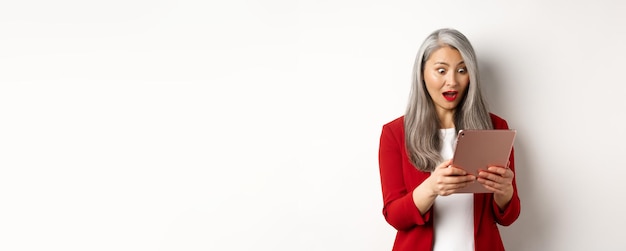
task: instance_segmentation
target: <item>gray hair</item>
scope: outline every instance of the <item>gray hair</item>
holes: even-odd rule
[[[404,119],[406,147],[410,162],[420,171],[432,171],[443,160],[440,154],[442,140],[439,135],[440,124],[433,101],[426,88],[423,76],[424,64],[433,52],[440,48],[448,46],[459,51],[468,70],[470,81],[465,94],[455,110],[454,121],[456,131],[464,129],[493,129],[488,108],[481,94],[477,61],[473,47],[467,38],[457,30],[451,29],[439,29],[430,34],[425,40],[421,46],[415,60],[412,77],[412,85],[408,105]]]

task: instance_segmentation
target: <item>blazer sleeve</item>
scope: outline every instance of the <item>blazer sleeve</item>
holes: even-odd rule
[[[495,221],[499,224],[505,226],[511,225],[519,216],[521,211],[521,205],[518,193],[516,182],[516,177],[514,176],[512,183],[514,191],[511,200],[507,205],[504,210],[500,210],[494,199],[492,205],[492,210],[494,214]],[[515,175],[515,166],[514,149],[512,149],[509,160],[509,167]],[[509,129],[508,123],[504,120],[500,120],[495,123],[495,129]]]
[[[407,189],[405,183],[403,167],[403,152],[405,149],[402,130],[385,124],[381,134],[379,152],[379,166],[384,206],[383,207],[383,214],[387,222],[397,230],[407,230],[413,228],[418,225],[424,225],[430,220],[431,214],[431,210],[427,211],[424,215],[420,214],[413,200],[412,189]]]

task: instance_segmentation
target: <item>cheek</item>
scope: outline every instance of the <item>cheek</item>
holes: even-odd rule
[[[435,81],[429,81],[425,79],[425,87],[429,95],[432,97],[433,92],[435,92],[439,89]]]
[[[424,75],[424,80],[425,84],[428,89],[438,88],[438,86],[442,85],[443,81],[437,76],[434,74],[426,74],[428,75]]]
[[[464,76],[459,79],[459,85],[464,89],[466,89],[469,85],[469,80],[470,80],[469,76]]]

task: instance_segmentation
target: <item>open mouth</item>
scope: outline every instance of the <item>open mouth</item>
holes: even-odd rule
[[[444,98],[449,101],[453,101],[457,98],[458,94],[458,92],[456,91],[448,91],[443,93]]]

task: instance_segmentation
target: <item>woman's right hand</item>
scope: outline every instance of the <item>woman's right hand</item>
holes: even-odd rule
[[[456,192],[457,191],[476,181],[476,176],[467,173],[462,169],[451,166],[451,160],[447,160],[437,166],[428,178],[421,184],[414,189],[412,194],[415,205],[423,216],[432,206],[437,196],[446,196]]]
[[[476,181],[477,177],[468,173],[462,169],[455,167],[451,165],[451,160],[447,160],[437,166],[428,179],[428,184],[433,194],[444,196],[450,195],[472,183]]]

